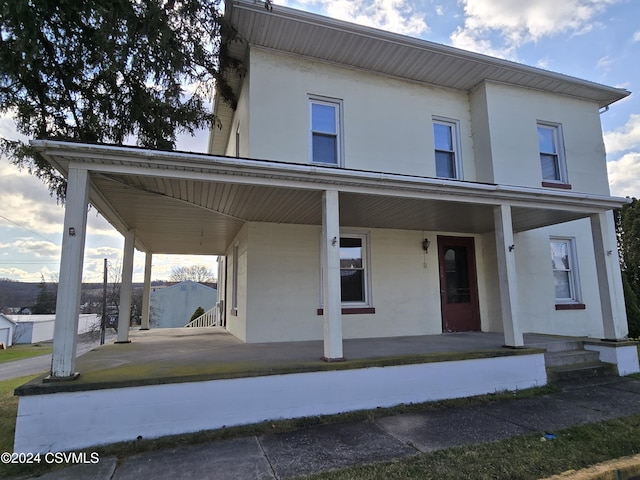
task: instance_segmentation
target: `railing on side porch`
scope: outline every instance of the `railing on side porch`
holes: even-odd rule
[[[207,327],[218,326],[218,307],[214,306],[213,308],[196,318],[187,323],[184,327]]]

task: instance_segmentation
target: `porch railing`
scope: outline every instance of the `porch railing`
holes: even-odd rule
[[[185,327],[207,327],[218,326],[218,309],[216,305],[213,308],[198,317],[197,317],[186,324]]]

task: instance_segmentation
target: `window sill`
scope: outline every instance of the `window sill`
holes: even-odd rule
[[[555,307],[556,310],[582,310],[586,309],[586,305],[582,303],[563,303],[559,304],[556,304]]]
[[[343,315],[360,314],[375,314],[375,307],[342,307],[341,312]],[[323,315],[324,311],[323,308],[317,308],[317,315]]]
[[[542,184],[543,187],[551,188],[564,189],[570,190],[572,188],[571,184],[564,183],[550,182],[543,181]]]
[[[342,165],[334,163],[327,162],[315,161],[311,160],[311,165],[316,166],[327,167],[338,168],[342,168]]]

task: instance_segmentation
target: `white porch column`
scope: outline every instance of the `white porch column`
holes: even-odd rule
[[[322,240],[322,252],[323,310],[324,336],[324,353],[323,360],[330,361],[336,361],[343,360],[343,347],[341,309],[340,264],[339,196],[338,191],[332,190],[323,191]]]
[[[125,240],[123,256],[122,274],[120,294],[118,325],[118,333],[116,343],[129,343],[130,314],[132,299],[132,281],[135,239],[135,230],[127,230],[125,236]]]
[[[517,279],[515,261],[515,249],[512,224],[511,207],[507,205],[494,206],[494,219],[497,255],[499,287],[503,325],[505,340],[505,346],[512,347],[520,347],[524,345],[523,336],[519,322],[519,309]]]
[[[144,285],[142,302],[141,323],[141,330],[149,330],[150,326],[149,320],[150,318],[150,295],[151,281],[152,259],[152,254],[148,252],[145,255]]]
[[[88,170],[70,165],[68,173],[64,225],[57,297],[51,369],[49,380],[74,378],[78,375],[75,371],[75,363],[82,280],[83,259],[85,243],[88,199]]]
[[[609,340],[621,340],[628,334],[628,330],[621,275],[615,232],[613,214],[611,210],[604,213],[594,214],[590,216],[600,299],[604,331],[604,339]]]

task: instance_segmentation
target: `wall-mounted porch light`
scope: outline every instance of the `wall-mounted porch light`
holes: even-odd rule
[[[423,248],[426,254],[427,252],[428,254],[428,248],[429,250],[430,243],[429,239],[425,238],[422,243]]]

